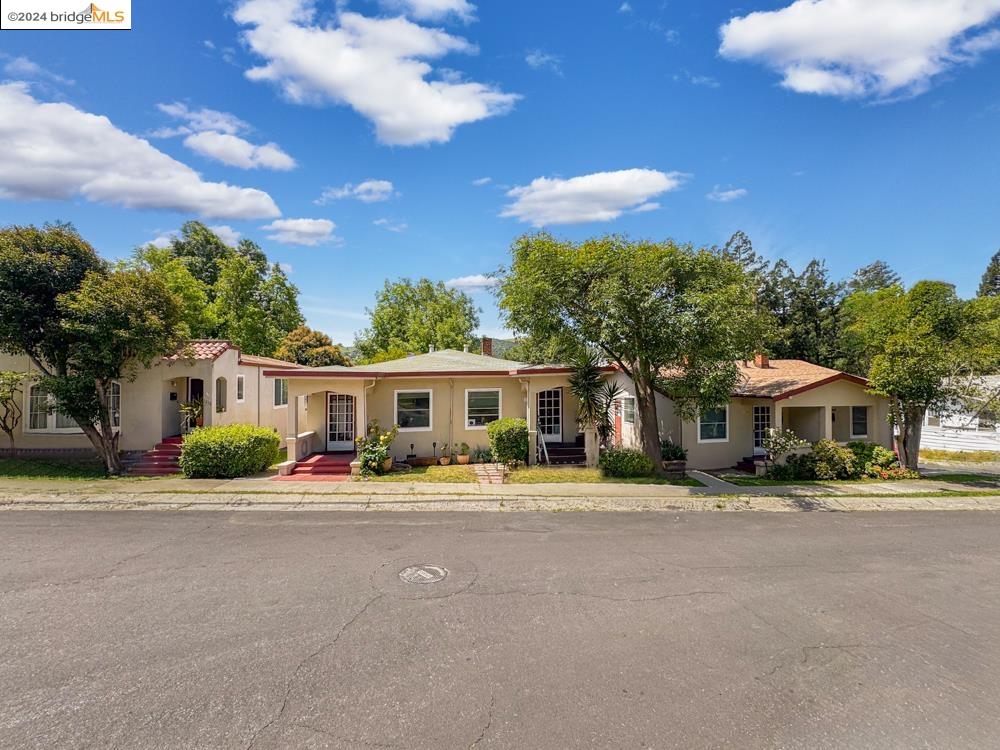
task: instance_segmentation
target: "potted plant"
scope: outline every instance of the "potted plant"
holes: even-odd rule
[[[449,465],[451,461],[451,456],[448,443],[442,443],[441,450],[442,454],[439,460],[440,465],[445,466]]]
[[[181,402],[178,407],[181,414],[184,417],[189,430],[192,424],[196,427],[202,427],[204,423],[203,413],[204,411],[204,403],[202,399],[195,399],[185,402]]]
[[[661,442],[661,455],[662,465],[667,478],[672,479],[683,479],[686,475],[686,457],[687,453],[685,448],[668,439]]]
[[[463,442],[460,446],[457,457],[457,463],[461,465],[469,464],[470,460],[470,448],[468,444]]]

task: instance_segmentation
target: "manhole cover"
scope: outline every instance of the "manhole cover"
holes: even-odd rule
[[[400,571],[398,575],[401,580],[406,583],[417,584],[427,584],[440,582],[446,578],[448,574],[447,570],[441,566],[424,564],[407,567]]]

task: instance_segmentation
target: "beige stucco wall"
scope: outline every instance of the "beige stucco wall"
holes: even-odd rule
[[[753,406],[770,403],[762,400],[732,399],[729,405],[727,440],[723,442],[698,442],[698,423],[690,420],[682,422],[681,429],[682,437],[681,444],[688,450],[688,464],[690,468],[703,469],[719,469],[734,466],[740,459],[753,454],[752,417]]]
[[[657,393],[655,399],[658,430],[661,440],[668,439],[678,442],[681,438],[681,424],[675,413],[673,402],[661,394]],[[621,446],[631,448],[641,449],[641,416],[637,407],[635,423],[629,424],[622,420]],[[620,398],[635,398],[635,390],[631,378],[619,372],[612,375],[612,380],[622,391]]]

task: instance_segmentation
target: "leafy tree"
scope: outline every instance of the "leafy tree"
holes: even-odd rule
[[[169,248],[170,252],[187,266],[192,275],[210,289],[215,285],[218,280],[223,261],[234,254],[233,249],[226,245],[214,232],[201,222],[189,221],[181,225],[180,236],[172,239]]]
[[[909,469],[917,469],[922,426],[928,408],[943,414],[955,411],[968,396],[977,375],[995,370],[1000,360],[1000,301],[983,298],[967,302],[958,299],[952,284],[922,280],[906,291],[899,285],[872,292],[856,292],[845,301],[845,313],[849,323],[844,335],[866,358],[871,391],[889,399],[891,424],[897,429],[896,446],[901,463]]]
[[[271,356],[286,335],[304,322],[297,301],[298,291],[276,263],[267,275],[261,273],[259,265],[243,254],[235,254],[221,261],[219,278],[214,288],[213,313],[218,322],[218,331],[222,337],[230,340],[248,354]]]
[[[767,274],[769,264],[767,260],[756,252],[748,235],[742,231],[737,231],[725,244],[722,250],[722,254],[742,267],[746,273],[756,278],[761,279]]]
[[[355,347],[365,360],[372,361],[382,353],[401,350],[404,356],[408,353],[428,351],[431,346],[440,349],[452,348],[460,349],[475,342],[474,331],[479,326],[478,310],[469,296],[460,290],[447,289],[442,282],[435,283],[425,278],[414,282],[406,277],[396,281],[386,281],[382,290],[377,293],[375,307],[367,311],[371,319],[370,326],[356,338]]]
[[[275,352],[276,358],[310,367],[339,366],[350,366],[351,362],[340,346],[334,345],[329,336],[321,332],[312,329],[305,325],[301,325],[287,334]]]
[[[851,294],[858,291],[871,292],[901,284],[901,278],[887,263],[881,260],[877,260],[857,270],[846,284],[846,294]]]
[[[799,359],[834,368],[843,367],[844,361],[839,347],[840,331],[840,308],[842,297],[842,286],[830,280],[825,263],[818,260],[811,261],[800,274],[796,274],[784,260],[778,260],[768,273],[762,286],[760,300],[773,317],[774,329],[768,332],[767,347],[774,357]]]
[[[187,327],[186,338],[209,338],[215,336],[218,325],[209,302],[210,290],[190,272],[188,265],[174,255],[171,250],[158,248],[151,244],[135,249],[131,263],[127,267],[146,269],[161,277],[167,287],[180,301],[183,321]]]
[[[989,296],[1000,297],[1000,249],[992,257],[982,277],[978,290],[978,296],[983,297]]]
[[[22,402],[24,384],[29,377],[28,373],[13,371],[0,371],[0,429],[7,435],[10,446],[9,450],[11,457],[16,456],[16,447],[14,435],[23,415]]]
[[[259,245],[251,240],[244,238],[239,241],[236,248],[236,253],[247,259],[261,275],[266,275],[269,266],[269,262],[266,255]]]
[[[593,346],[631,377],[635,385],[643,450],[659,468],[661,464],[655,393],[658,388],[669,394],[682,418],[693,419],[704,409],[727,403],[739,377],[737,362],[750,357],[759,346],[763,322],[755,301],[753,281],[738,264],[716,252],[665,242],[632,241],[618,236],[604,236],[577,244],[542,233],[520,237],[513,245],[511,266],[501,272],[498,288],[499,304],[509,326],[516,332],[545,340],[567,336],[581,347]]]
[[[77,422],[111,473],[122,473],[117,434],[111,425],[110,398],[113,381],[133,378],[138,368],[177,348],[184,330],[179,302],[159,276],[144,270],[109,270],[90,245],[71,228],[63,226],[13,227],[0,230],[0,349],[27,356],[40,373],[39,383],[54,399],[54,409]]]

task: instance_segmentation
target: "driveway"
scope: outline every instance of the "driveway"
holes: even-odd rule
[[[481,748],[490,747],[995,747],[1000,725],[1000,514],[978,512],[825,514],[537,514],[123,513],[10,511],[0,522],[0,747],[246,748],[331,747]],[[438,583],[404,583],[398,572],[419,563],[442,566],[448,575]],[[437,574],[429,568],[410,572],[419,582]]]

